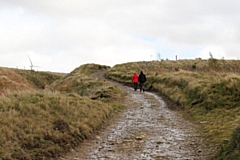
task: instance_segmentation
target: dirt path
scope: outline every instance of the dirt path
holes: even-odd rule
[[[129,107],[125,112],[100,133],[91,140],[84,142],[82,146],[75,150],[64,158],[60,158],[63,160],[68,160],[72,159],[77,160],[156,160],[177,160],[207,160],[212,151],[205,146],[202,140],[196,132],[193,125],[183,119],[175,112],[169,109],[160,97],[152,93],[135,91],[131,88],[114,83],[128,93],[128,97],[124,103]]]

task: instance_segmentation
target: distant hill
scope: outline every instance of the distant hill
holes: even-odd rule
[[[6,68],[0,67],[0,94],[7,92],[20,91],[32,91],[38,89],[44,89],[46,85],[48,85],[50,84],[61,77],[63,76],[60,74],[51,73],[47,72],[41,72],[37,71],[25,70],[16,69]]]

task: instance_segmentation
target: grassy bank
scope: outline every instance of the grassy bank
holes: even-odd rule
[[[128,63],[115,66],[109,70],[108,77],[117,81],[125,83],[131,83],[131,77],[135,72],[139,73],[141,70],[145,72],[148,80],[146,84],[147,89],[159,92],[167,97],[181,108],[184,116],[199,126],[199,131],[209,145],[213,145],[218,147],[218,151],[214,159],[226,159],[226,157],[231,157],[236,159],[240,158],[239,149],[239,132],[237,132],[240,120],[240,86],[239,65],[239,61],[216,60],[216,59],[211,58],[208,60],[189,60],[167,61],[143,62]]]
[[[55,81],[48,89],[61,92],[62,93],[76,93],[81,96],[88,97],[91,99],[98,100],[106,102],[110,102],[116,100],[117,100],[122,97],[122,91],[113,85],[105,81],[94,78],[90,76],[89,75],[95,71],[107,70],[109,68],[104,66],[93,64],[87,64],[79,67],[74,70],[70,73],[63,77]]]
[[[40,159],[57,157],[58,156],[72,148],[76,147],[80,142],[92,134],[104,121],[110,115],[114,108],[100,101],[96,101],[81,97],[76,94],[63,95],[58,93],[33,93],[23,92],[21,93],[11,94],[5,95],[0,97],[1,122],[1,141],[0,154],[2,159]]]
[[[7,160],[18,159],[40,159],[52,159],[57,158],[71,149],[78,146],[82,141],[90,136],[103,125],[106,120],[125,107],[119,102],[124,98],[125,93],[109,83],[88,76],[90,70],[92,72],[102,70],[106,70],[108,67],[92,64],[87,64],[77,68],[72,72],[65,75],[59,75],[51,73],[36,72],[30,71],[8,69],[4,68],[0,70],[1,84],[6,87],[1,92],[0,100],[1,126],[0,138],[1,136],[0,157]]]

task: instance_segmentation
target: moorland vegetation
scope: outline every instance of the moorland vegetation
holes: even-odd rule
[[[198,130],[206,140],[210,147],[215,146],[217,147],[216,155],[213,156],[213,159],[229,159],[234,160],[240,159],[240,97],[240,60],[234,60],[214,59],[211,54],[208,60],[197,59],[191,60],[166,60],[146,62],[136,62],[121,64],[115,66],[108,70],[107,76],[111,79],[123,83],[131,85],[131,76],[135,73],[142,71],[147,75],[146,90],[150,91],[154,91],[159,93],[166,97],[178,106],[174,108],[181,111],[184,117],[196,124]]]
[[[91,77],[92,73],[100,71],[107,72],[107,77],[114,80],[132,86],[131,77],[133,73],[138,73],[142,70],[146,74],[147,78],[146,89],[160,94],[176,104],[175,109],[182,113],[185,118],[195,123],[198,130],[202,137],[204,137],[210,147],[217,146],[216,154],[213,155],[213,159],[229,159],[234,160],[240,158],[240,83],[240,60],[232,60],[216,59],[211,56],[208,60],[197,59],[191,60],[166,60],[142,62],[134,62],[115,65],[111,68],[107,66],[92,64],[83,65],[77,68],[70,73],[66,74],[4,68],[0,68],[0,111],[1,119],[0,123],[1,129],[0,135],[1,139],[0,152],[0,157],[7,160],[18,159],[53,159],[59,157],[73,148],[78,146],[82,141],[89,137],[102,126],[107,119],[125,107],[120,103],[126,94],[115,86],[107,82]]]
[[[99,71],[106,71],[109,67],[101,65],[91,64],[86,64],[77,68],[69,74],[63,74],[47,72],[39,72],[27,70],[23,70],[4,68],[0,68],[0,114],[1,118],[0,125],[1,130],[0,135],[1,139],[0,152],[1,159],[9,160],[16,159],[28,160],[33,159],[53,159],[59,157],[80,144],[84,140],[89,137],[102,126],[106,119],[112,116],[124,108],[120,102],[125,94],[119,89],[111,84],[89,76],[89,74]]]

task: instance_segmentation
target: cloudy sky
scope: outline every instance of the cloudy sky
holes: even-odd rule
[[[240,53],[240,0],[136,0],[0,0],[0,66],[26,69],[30,69],[29,57],[38,70],[62,72],[69,72],[83,64],[90,63],[94,63],[112,66],[116,64],[135,61],[146,61],[158,59],[175,59],[175,54],[180,59],[210,58],[209,53],[210,51],[214,58],[235,59],[239,59]]]

